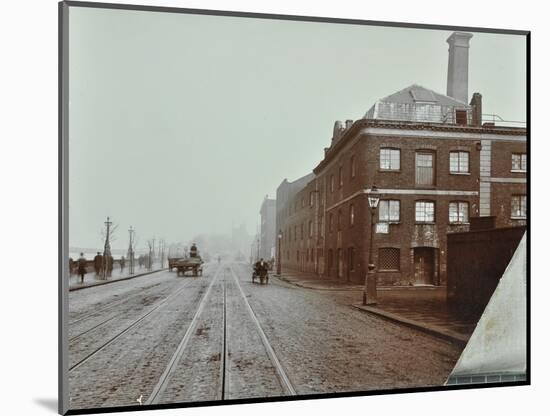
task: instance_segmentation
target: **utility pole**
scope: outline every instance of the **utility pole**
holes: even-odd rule
[[[152,242],[152,247],[150,261],[150,270],[154,269],[153,268],[154,259],[155,253],[155,245],[156,237],[153,237]]]
[[[134,251],[133,246],[134,242],[133,240],[135,231],[131,225],[128,231],[129,231],[129,247],[128,251],[129,263],[129,274],[132,275],[134,274]]]
[[[155,240],[149,240],[147,241],[148,249],[147,263],[146,266],[148,271],[151,271],[152,269],[152,265],[153,247],[153,241]]]
[[[160,239],[159,242],[158,254],[160,261],[160,268],[164,267],[163,266],[165,253],[165,241],[164,239]]]
[[[110,236],[110,227],[112,224],[112,222],[109,217],[107,217],[107,221],[103,223],[106,225],[106,235],[104,247],[103,260],[103,278],[106,279],[107,275],[107,267],[109,261],[111,261],[107,259],[111,257]]]

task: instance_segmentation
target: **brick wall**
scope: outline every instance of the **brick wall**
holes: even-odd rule
[[[491,176],[502,178],[525,178],[525,173],[512,172],[512,153],[526,153],[526,142],[503,141],[501,142],[492,142],[491,172]]]
[[[511,202],[512,195],[526,195],[526,184],[516,183],[491,183],[491,215],[496,216],[496,227],[503,227],[525,225],[527,221],[524,219],[512,219]]]
[[[425,135],[415,131],[415,137],[410,136],[410,125],[394,130],[380,129],[385,134],[379,134],[376,129],[359,128],[369,121],[361,120],[345,131],[325,154],[324,160],[314,169],[315,177],[302,187],[288,203],[289,208],[283,238],[283,269],[308,271],[344,281],[363,283],[367,269],[370,245],[371,219],[366,192],[374,183],[382,192],[381,199],[400,200],[400,220],[389,224],[388,234],[374,233],[373,260],[378,269],[379,285],[406,285],[419,283],[419,264],[428,260],[433,268],[429,283],[446,285],[448,254],[446,249],[448,233],[468,231],[468,224],[450,224],[449,219],[449,204],[457,202],[468,202],[468,217],[480,216],[481,141],[479,132],[465,128],[453,137],[429,126]],[[525,183],[489,183],[493,190],[487,201],[491,203],[490,213],[497,216],[497,225],[517,225],[518,221],[510,221],[510,198],[513,193],[525,193]],[[504,166],[510,170],[512,152],[521,152],[525,147],[525,142],[506,140],[504,136],[502,140],[491,139],[491,146],[484,147],[491,159],[494,151],[498,156],[491,163],[497,173],[504,175]],[[416,152],[430,151],[434,157],[434,185],[416,185]],[[400,168],[395,171],[380,169],[380,149],[385,147],[400,150]],[[430,224],[417,223],[415,213],[417,201],[432,201],[435,205],[435,222]],[[450,171],[450,152],[468,152],[469,170],[458,174]],[[379,260],[380,249],[386,257],[390,251],[394,259],[398,249],[398,266],[389,270],[382,269]],[[308,225],[310,221],[314,224],[314,236],[308,239]],[[316,192],[313,205],[309,204],[311,192]],[[350,224],[350,205],[354,213],[353,225]],[[374,222],[379,223],[378,211]],[[304,240],[300,234],[304,226]],[[492,172],[486,172],[489,179]]]
[[[448,244],[447,248],[449,253],[448,268],[448,274],[447,297],[452,307],[465,316],[476,318],[480,316],[497,286],[499,281],[514,253],[527,227],[521,226],[517,227],[501,228],[463,233],[449,234],[448,239]]]

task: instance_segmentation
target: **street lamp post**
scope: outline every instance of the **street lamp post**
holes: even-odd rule
[[[277,267],[277,275],[280,276],[281,274],[281,247],[282,235],[282,231],[280,230],[277,237],[278,239]]]
[[[106,234],[104,246],[103,259],[103,280],[112,275],[110,270],[112,263],[112,259],[110,243],[110,232],[111,232],[110,228],[112,224],[109,217],[107,217],[107,221],[103,223],[106,225]]]
[[[374,220],[376,211],[380,198],[380,194],[375,184],[367,193],[368,202],[371,213],[371,228],[370,233],[369,258],[368,271],[366,275],[363,296],[363,305],[373,305],[377,303],[376,273],[375,266],[373,259],[374,227],[375,225]]]

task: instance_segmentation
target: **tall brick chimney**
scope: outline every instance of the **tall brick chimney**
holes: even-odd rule
[[[468,75],[469,53],[469,42],[473,35],[471,33],[459,32],[454,32],[447,40],[449,47],[448,69],[447,88],[447,95],[463,102],[466,104],[468,99]]]

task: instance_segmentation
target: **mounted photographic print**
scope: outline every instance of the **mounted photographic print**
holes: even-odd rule
[[[529,384],[529,71],[529,32],[442,26],[77,2],[60,2],[60,396],[60,414],[151,409]]]

